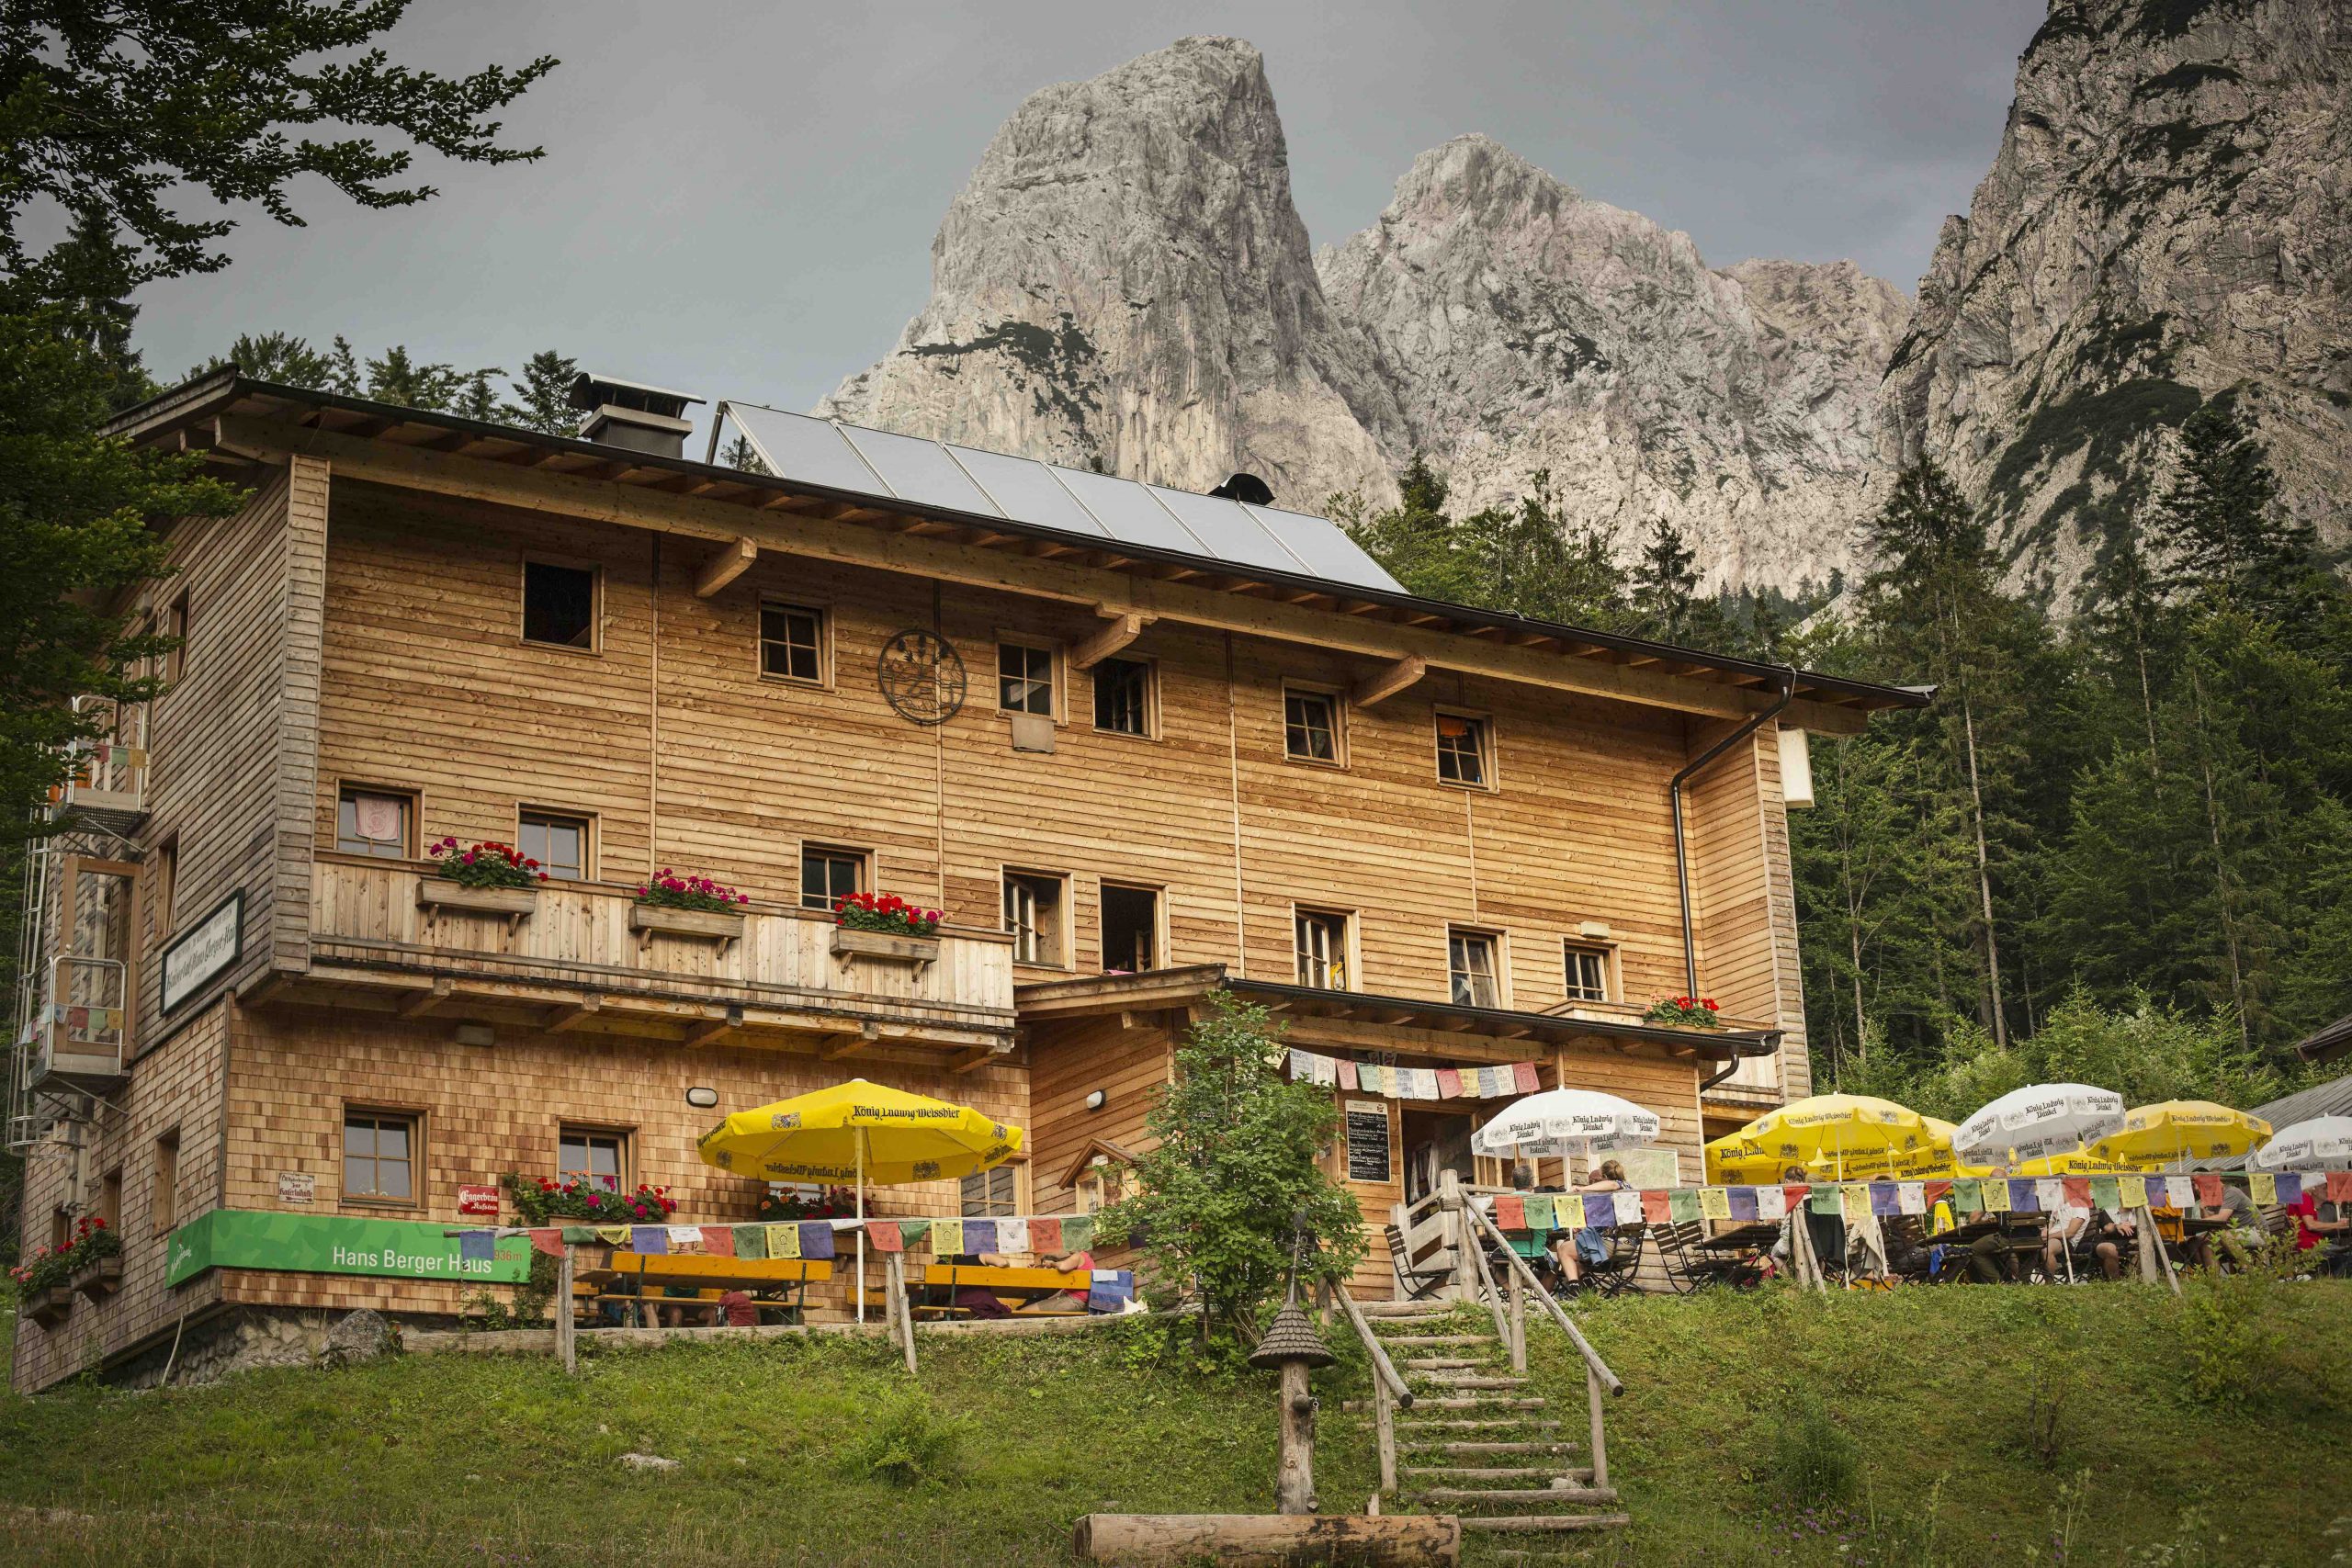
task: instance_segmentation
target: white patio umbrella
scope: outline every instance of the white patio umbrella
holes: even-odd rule
[[[2065,1083],[2028,1086],[2002,1096],[1975,1111],[1962,1123],[1952,1139],[1953,1151],[1962,1160],[1977,1165],[2014,1165],[2055,1155],[2072,1153],[2122,1128],[2125,1118],[2124,1100],[2119,1093],[2082,1084]]]
[[[1660,1125],[1657,1114],[1613,1095],[1593,1090],[1560,1088],[1528,1096],[1504,1109],[1472,1135],[1473,1152],[1497,1157],[1563,1157],[1623,1152],[1645,1146],[1657,1138]]]
[[[2305,1120],[2278,1130],[2270,1140],[2248,1157],[2249,1167],[2267,1170],[2301,1169],[2352,1165],[2352,1116],[2334,1115]]]

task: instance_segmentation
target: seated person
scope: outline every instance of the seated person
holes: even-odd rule
[[[1091,1251],[1078,1250],[1058,1255],[1042,1254],[1037,1255],[1037,1266],[1050,1268],[1071,1277],[1071,1289],[1030,1304],[1024,1311],[1083,1312],[1088,1310],[1091,1276],[1096,1266]]]
[[[2121,1248],[2131,1241],[2135,1227],[2132,1222],[2114,1218],[2101,1209],[2063,1202],[2045,1235],[2044,1256],[2046,1268],[2053,1279],[2062,1276],[2062,1246],[2071,1254],[2075,1276],[2083,1276],[2094,1263],[2109,1280],[2121,1279]]]
[[[718,1298],[718,1318],[725,1326],[737,1327],[755,1326],[758,1321],[758,1310],[750,1293],[741,1289],[725,1291]]]
[[[1822,1213],[1813,1211],[1809,1201],[1791,1212],[1791,1226],[1794,1224],[1801,1214],[1807,1230],[1807,1238],[1817,1266],[1824,1269],[1845,1270],[1849,1240],[1847,1225],[1841,1213]],[[1811,1180],[1802,1166],[1792,1165],[1784,1168],[1782,1179],[1783,1184],[1804,1184]]]
[[[954,1287],[950,1304],[966,1315],[977,1319],[1000,1319],[1012,1317],[1012,1312],[991,1289],[982,1285],[959,1283]],[[938,1263],[957,1267],[1003,1267],[1005,1259],[994,1255],[958,1254],[937,1258]]]
[[[2307,1188],[2290,1212],[2297,1215],[2297,1247],[2300,1252],[2318,1255],[2305,1258],[2307,1264],[2332,1277],[2345,1277],[2348,1266],[2352,1266],[2352,1218],[2342,1213],[2340,1205],[2322,1201],[2315,1189]]]
[[[1588,1225],[1577,1230],[1560,1259],[1571,1284],[1580,1280],[1583,1269],[1607,1262],[1611,1256],[1611,1240],[1604,1228]],[[1613,1159],[1604,1162],[1577,1190],[1584,1192],[1615,1191],[1625,1188],[1625,1176],[1621,1163]]]
[[[1966,1276],[1972,1282],[1993,1283],[2014,1281],[2016,1275],[2015,1254],[2008,1238],[2000,1229],[1994,1229],[1970,1242],[1967,1250]]]
[[[2227,1226],[2205,1238],[2208,1244],[2201,1259],[2208,1267],[2218,1267],[2220,1258],[2215,1257],[2215,1248],[2236,1270],[2247,1268],[2267,1242],[2260,1211],[2245,1187],[2225,1182],[2218,1215],[2228,1222]]]

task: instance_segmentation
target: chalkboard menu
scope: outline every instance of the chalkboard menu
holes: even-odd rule
[[[1345,1106],[1349,1180],[1386,1183],[1393,1179],[1390,1153],[1388,1107],[1379,1100],[1348,1100]]]

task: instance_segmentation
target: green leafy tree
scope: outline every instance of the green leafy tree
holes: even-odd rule
[[[500,415],[506,423],[548,434],[573,435],[579,427],[579,413],[569,405],[570,386],[579,371],[575,358],[545,349],[528,356],[520,378],[513,383],[514,397],[503,407]]]
[[[1326,508],[1408,591],[1425,597],[1605,630],[1623,629],[1629,622],[1624,573],[1607,540],[1596,529],[1569,527],[1562,514],[1548,469],[1530,475],[1528,492],[1514,505],[1488,507],[1457,521],[1446,513],[1449,485],[1418,453],[1399,477],[1399,505],[1366,517],[1360,497],[1334,496]]]
[[[1252,1338],[1259,1309],[1282,1289],[1292,1260],[1294,1235],[1303,1233],[1310,1269],[1323,1280],[1342,1280],[1363,1253],[1357,1201],[1324,1168],[1324,1156],[1340,1134],[1340,1112],[1331,1091],[1283,1078],[1280,1032],[1265,1008],[1218,992],[1175,1052],[1172,1080],[1159,1091],[1146,1122],[1153,1147],[1135,1161],[1136,1191],[1101,1216],[1102,1236],[1136,1238],[1159,1285],[1200,1304],[1204,1321]]]
[[[334,390],[337,367],[332,355],[316,351],[304,338],[281,332],[267,332],[256,334],[239,334],[225,355],[216,355],[189,370],[188,378],[212,373],[232,365],[247,377],[281,385],[317,390]]]

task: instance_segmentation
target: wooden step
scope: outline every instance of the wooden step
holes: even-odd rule
[[[1459,1516],[1459,1525],[1464,1531],[1516,1532],[1596,1530],[1625,1528],[1631,1525],[1630,1514],[1619,1513],[1590,1515],[1510,1516]]]
[[[1453,1334],[1445,1335],[1383,1337],[1380,1341],[1385,1348],[1399,1347],[1426,1348],[1490,1345],[1498,1342],[1492,1335]]]
[[[1436,1371],[1470,1370],[1488,1365],[1485,1360],[1458,1358],[1429,1358],[1408,1360],[1402,1363],[1402,1369],[1410,1371]]]
[[[1565,1467],[1556,1465],[1489,1468],[1443,1465],[1437,1466],[1408,1465],[1400,1469],[1399,1474],[1437,1480],[1447,1479],[1461,1481],[1518,1481],[1532,1480],[1547,1483],[1555,1479],[1589,1483],[1593,1473],[1590,1467]]]
[[[1439,1388],[1472,1390],[1489,1389],[1502,1390],[1521,1388],[1529,1384],[1531,1379],[1518,1375],[1485,1375],[1442,1371],[1430,1371],[1419,1374],[1428,1382]]]
[[[1611,1503],[1617,1500],[1616,1489],[1584,1486],[1565,1486],[1537,1489],[1431,1488],[1416,1494],[1419,1500],[1427,1503],[1484,1503],[1521,1505],[1553,1503]]]
[[[1372,1303],[1357,1303],[1358,1309],[1368,1320],[1396,1320],[1445,1315],[1461,1309],[1465,1303],[1450,1301]]]
[[[1426,1408],[1437,1409],[1532,1410],[1546,1408],[1549,1401],[1540,1395],[1516,1398],[1477,1394],[1457,1396],[1439,1395],[1431,1396],[1417,1395],[1412,1408],[1416,1410]]]
[[[1445,1417],[1417,1418],[1408,1415],[1400,1416],[1395,1424],[1400,1434],[1431,1431],[1449,1432],[1476,1432],[1498,1435],[1498,1428],[1508,1427],[1512,1435],[1508,1438],[1497,1437],[1497,1440],[1524,1440],[1521,1435],[1530,1431],[1558,1430],[1562,1423],[1555,1418],[1521,1417],[1505,1420]],[[1422,1408],[1428,1402],[1416,1403],[1415,1410]]]
[[[1498,1441],[1420,1439],[1411,1445],[1417,1448],[1434,1448],[1456,1456],[1498,1455],[1567,1454],[1577,1450],[1582,1445],[1566,1440],[1514,1440]]]

